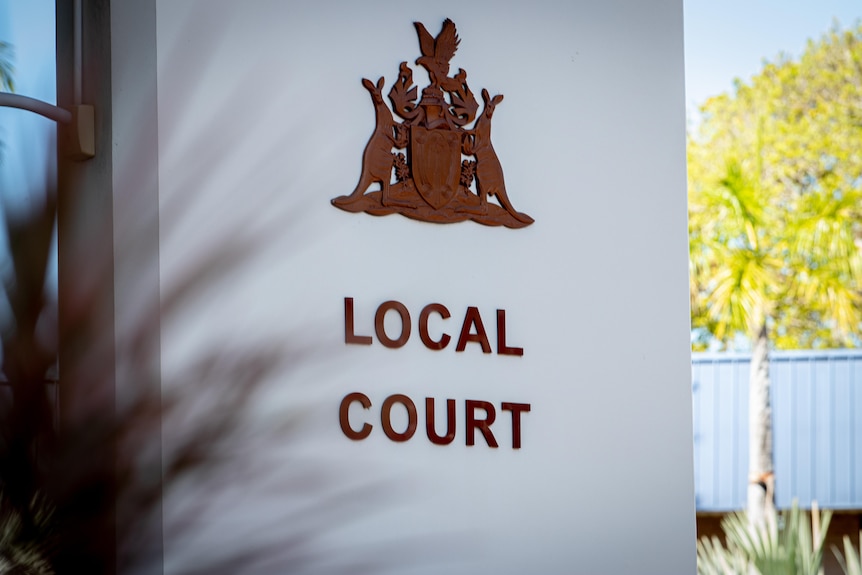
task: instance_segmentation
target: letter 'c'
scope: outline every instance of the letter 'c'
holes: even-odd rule
[[[355,401],[360,403],[367,411],[371,406],[371,400],[365,395],[358,392],[353,392],[344,397],[340,405],[339,414],[340,425],[343,432],[347,437],[353,440],[362,440],[369,436],[373,426],[366,422],[359,431],[355,431],[350,425],[349,420],[349,413],[350,405]]]
[[[419,318],[419,331],[421,340],[427,348],[434,350],[440,350],[446,348],[452,337],[445,333],[442,334],[439,341],[434,341],[428,333],[428,323],[429,315],[433,312],[437,312],[443,319],[447,319],[451,316],[449,310],[441,304],[433,303],[424,307],[421,312]]]

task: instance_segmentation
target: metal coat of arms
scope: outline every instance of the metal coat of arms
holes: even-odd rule
[[[374,215],[400,214],[418,220],[437,223],[448,223],[470,220],[486,225],[519,228],[534,223],[531,217],[514,209],[507,194],[501,164],[491,143],[491,119],[503,96],[497,95],[491,98],[487,90],[482,89],[483,111],[477,116],[479,105],[466,82],[467,74],[462,68],[453,76],[449,76],[449,64],[460,42],[454,23],[447,18],[435,39],[420,22],[416,22],[422,56],[415,61],[427,70],[430,81],[417,104],[417,90],[412,81],[412,71],[405,61],[401,63],[398,78],[388,94],[392,109],[385,104],[383,97],[384,77],[375,84],[366,78],[361,81],[371,95],[376,114],[376,126],[365,148],[360,179],[353,193],[332,199],[333,206],[351,212],[364,212]],[[488,197],[496,197],[499,204],[489,202]],[[376,183],[380,190],[367,191]],[[395,121],[392,112],[403,121]]]

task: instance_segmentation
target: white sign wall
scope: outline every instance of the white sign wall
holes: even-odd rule
[[[307,416],[292,439],[302,453],[337,466],[336,483],[368,478],[381,484],[368,511],[327,531],[321,549],[390,548],[400,573],[694,573],[694,539],[685,177],[682,10],[681,1],[457,2],[300,3],[269,0],[196,2],[165,0],[157,3],[159,174],[162,285],[168,287],[206,253],[253,241],[257,248],[230,280],[188,309],[182,320],[165,326],[163,341],[164,380],[196,350],[216,342],[283,342],[309,351],[277,385],[270,406],[304,407]],[[471,222],[437,223],[337,209],[330,200],[353,192],[361,175],[363,152],[375,127],[374,103],[361,79],[384,80],[384,97],[398,79],[401,61],[411,68],[419,99],[432,80],[416,59],[423,55],[414,22],[422,22],[433,37],[450,17],[461,39],[448,73],[463,71],[482,112],[481,89],[503,97],[494,110],[492,139],[511,205],[536,221],[520,230]],[[454,437],[446,437],[448,399],[454,403]],[[429,397],[435,409],[432,440],[426,427]],[[415,406],[415,431],[409,432],[409,405]]]

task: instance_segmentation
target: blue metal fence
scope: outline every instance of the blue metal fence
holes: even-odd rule
[[[770,357],[776,486],[776,500],[779,507],[789,507],[795,497],[805,508],[815,499],[823,508],[844,509],[862,509],[862,351],[856,350],[773,352]],[[692,353],[696,506],[699,511],[726,511],[744,508],[746,500],[748,448],[748,383],[750,355],[738,353]]]

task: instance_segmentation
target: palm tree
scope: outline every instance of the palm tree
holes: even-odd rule
[[[773,348],[859,346],[862,321],[862,160],[862,135],[857,116],[862,104],[862,69],[856,64],[862,57],[862,27],[846,32],[833,30],[817,43],[812,42],[799,61],[784,60],[768,65],[748,83],[738,83],[734,93],[711,98],[701,109],[701,122],[688,144],[692,315],[694,328],[727,348],[741,337],[748,340],[752,350],[749,398],[749,463],[748,518],[755,525],[774,520],[774,478],[768,349]]]

